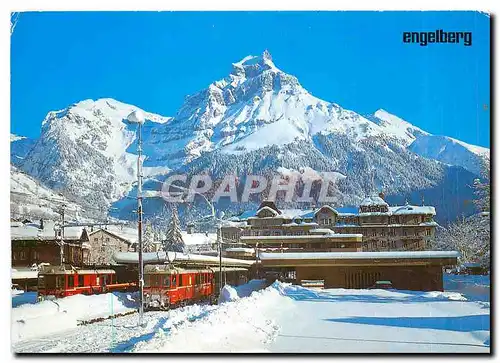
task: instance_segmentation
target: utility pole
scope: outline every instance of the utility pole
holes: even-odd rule
[[[61,270],[64,266],[64,238],[65,218],[65,209],[66,205],[64,204],[62,204],[61,211],[62,220],[61,231],[60,250],[60,256]]]
[[[142,128],[145,118],[141,111],[137,110],[127,116],[128,121],[138,124],[138,143],[137,150],[138,154],[137,169],[138,184],[137,189],[137,195],[138,207],[137,211],[138,215],[138,244],[139,282],[139,325],[143,326],[144,302],[144,281],[143,256],[142,233],[142,217],[143,213],[142,208],[142,134],[141,136]]]
[[[220,280],[219,291],[219,296],[222,292],[222,281],[223,277],[222,268],[222,241],[221,230],[221,226],[220,222],[218,222],[217,229],[217,233],[219,244],[219,276]]]
[[[142,123],[139,123],[138,128],[138,164],[137,168],[138,178],[138,187],[137,191],[138,195],[138,241],[139,249],[138,253],[139,257],[139,276],[140,302],[139,310],[140,316],[139,325],[143,325],[143,312],[144,304],[143,306],[144,286],[144,277],[143,262],[142,223],[143,212],[142,207],[142,134]]]

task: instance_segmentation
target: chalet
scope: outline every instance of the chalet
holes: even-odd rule
[[[90,247],[88,255],[85,261],[85,264],[90,265],[109,265],[114,263],[112,257],[115,252],[124,252],[133,250],[135,243],[135,235],[133,240],[125,233],[120,233],[120,231],[115,229],[111,230],[99,228],[89,233],[89,243]]]
[[[63,236],[61,229],[52,221],[46,221],[40,220],[40,223],[33,223],[11,222],[11,254],[12,267],[17,269],[28,268],[41,263],[48,263],[52,265],[57,265],[61,264],[61,240],[63,240],[63,263],[75,266],[82,266],[84,262],[84,251],[89,249],[89,237],[86,229],[82,227],[65,227]]]

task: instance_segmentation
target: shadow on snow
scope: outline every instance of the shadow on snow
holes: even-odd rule
[[[490,315],[468,315],[466,316],[442,317],[353,317],[341,318],[323,319],[326,321],[342,323],[378,325],[407,328],[425,329],[446,330],[459,332],[486,331],[490,330]]]

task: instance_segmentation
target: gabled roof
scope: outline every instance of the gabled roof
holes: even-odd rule
[[[135,241],[132,241],[128,239],[124,236],[114,232],[112,232],[106,229],[100,228],[98,229],[93,231],[89,233],[89,237],[101,231],[107,234],[117,238],[124,242],[125,242],[131,245],[135,243]]]
[[[54,221],[44,221],[42,229],[40,224],[32,223],[20,225],[17,223],[11,224],[11,240],[54,240],[58,239],[56,236],[56,230],[53,228],[57,226]],[[78,226],[64,227],[64,240],[68,241],[75,240],[88,240],[88,236],[84,227]]]
[[[259,211],[258,209],[255,215],[257,216],[263,211],[269,211],[274,215],[272,216],[276,216],[280,214],[281,214],[281,212],[279,213],[274,209],[270,207],[266,206],[264,206],[259,209]]]
[[[382,206],[380,205],[388,206],[388,205],[380,196],[376,195],[372,195],[365,198],[360,204],[360,206]]]
[[[329,205],[325,205],[321,207],[316,211],[314,212],[314,216],[315,215],[321,211],[321,210],[326,209],[330,210],[332,212],[337,215],[338,215],[338,214],[337,210],[336,210],[330,206]]]
[[[263,207],[267,207],[272,209],[279,214],[281,214],[281,212],[277,207],[274,201],[262,201],[258,209],[259,210],[263,208]]]

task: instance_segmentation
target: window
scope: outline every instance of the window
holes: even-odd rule
[[[183,286],[184,281],[183,281],[185,277],[184,275],[179,275],[178,282],[178,286],[181,287]]]
[[[68,288],[70,288],[74,287],[74,277],[75,276],[71,275],[69,276],[68,277]]]
[[[84,275],[78,275],[78,286],[82,287],[83,285],[84,287]]]
[[[26,253],[23,249],[21,252],[20,250],[20,260],[22,260],[26,259]]]
[[[169,275],[165,275],[163,279],[163,286],[165,286],[167,288],[171,287],[170,286],[170,277]]]
[[[18,253],[17,252],[13,252],[13,260],[17,260],[18,258]]]
[[[56,288],[64,288],[64,276],[57,276],[56,279]]]
[[[33,260],[37,260],[38,258],[38,252],[36,250],[32,250],[32,258]]]

